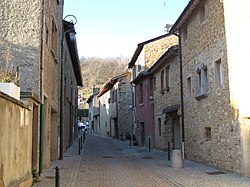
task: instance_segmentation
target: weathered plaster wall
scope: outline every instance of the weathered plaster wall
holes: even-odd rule
[[[148,146],[149,144],[149,139],[150,137],[151,146],[154,147],[154,130],[153,111],[153,107],[154,105],[152,97],[153,96],[152,92],[152,88],[151,79],[149,76],[147,77],[136,84],[136,99],[135,97],[137,109],[136,107],[136,119],[137,120],[136,124],[136,128],[135,135],[136,133],[137,143],[140,145],[144,145]],[[143,101],[142,103],[138,102],[140,101],[141,90],[142,92]],[[140,84],[142,84],[142,90],[140,88]],[[144,125],[144,129],[143,127],[142,125]]]
[[[0,120],[1,118],[0,127],[1,131],[0,132],[0,182],[2,177],[5,186],[31,186],[32,182],[32,173],[31,169],[32,157],[32,112],[27,106],[20,102],[14,99],[9,97],[1,92],[0,93]]]
[[[19,0],[11,2],[7,0],[2,0],[0,3],[0,21],[1,25],[0,36],[0,67],[6,68],[7,67],[11,69],[19,66],[20,74],[20,79],[21,91],[33,91],[39,96],[39,80],[40,66],[40,46],[41,42],[40,38],[41,34],[42,6],[42,0],[26,1],[24,2]]]
[[[106,93],[99,98],[100,102],[100,134],[103,136],[111,136],[111,132],[110,117],[111,119],[110,112],[110,105],[109,101],[110,97],[110,91],[107,91]]]
[[[250,64],[248,63],[249,55],[249,45],[250,39],[249,35],[245,34],[250,28],[249,21],[250,23],[250,2],[247,0],[234,1],[232,0],[224,0],[223,3],[224,7],[225,23],[225,33],[227,41],[227,58],[229,70],[229,79],[230,95],[231,105],[237,113],[236,114],[240,123],[240,131],[242,151],[242,170],[243,174],[250,177],[250,119],[249,121],[250,113],[249,107],[250,105],[250,101],[249,97],[250,93],[249,82],[249,74]],[[244,33],[243,35],[239,35],[239,33]]]

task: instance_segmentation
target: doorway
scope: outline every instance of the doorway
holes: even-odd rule
[[[141,145],[145,145],[145,126],[144,122],[140,122],[141,132],[141,136],[140,134],[141,138]]]

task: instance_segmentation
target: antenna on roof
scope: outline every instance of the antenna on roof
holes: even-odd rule
[[[174,24],[169,24],[165,22],[167,19],[165,19],[165,14],[166,6],[165,8],[166,5],[165,0],[162,0],[162,4],[163,8],[162,7],[163,21],[164,29],[164,33],[168,33],[173,25]]]
[[[162,17],[163,17],[163,25],[165,25],[165,6],[166,6],[165,0],[162,0]],[[165,29],[164,29],[164,32],[165,32]],[[165,28],[165,27],[164,28]]]
[[[168,33],[173,25],[174,24],[166,24],[164,28],[164,32]]]

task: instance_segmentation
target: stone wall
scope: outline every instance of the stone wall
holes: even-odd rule
[[[144,46],[144,61],[146,68],[150,68],[167,50],[170,47],[178,44],[178,37],[174,35],[171,35],[149,43]]]
[[[4,184],[6,186],[31,186],[32,182],[32,173],[31,169],[32,157],[32,110],[27,106],[21,102],[14,99],[0,92],[0,117],[1,121],[0,126],[0,138],[1,142],[0,147],[0,184]]]
[[[110,90],[103,95],[99,98],[100,102],[100,134],[103,136],[111,136],[111,126],[110,105],[109,101],[110,97]]]
[[[45,114],[44,133],[45,131],[44,146],[44,166],[49,166],[51,153],[58,153],[50,149],[56,150],[51,146],[58,146],[52,143],[51,134],[57,134],[57,128],[53,128],[59,125],[59,102],[60,94],[59,90],[60,86],[60,61],[62,18],[62,4],[58,4],[58,1],[45,0],[45,24],[44,35],[42,35],[43,27],[42,21],[43,19],[42,13],[43,8],[42,4],[43,0],[25,1],[13,1],[4,0],[0,2],[0,7],[3,7],[0,13],[1,30],[0,31],[0,68],[16,69],[19,66],[20,78],[20,87],[22,92],[32,92],[32,94],[40,99],[41,85],[41,74],[42,50],[44,55],[44,90],[45,100],[44,104]],[[56,50],[52,54],[52,42],[55,38],[52,33],[53,21],[57,31],[55,35],[56,37]],[[55,159],[56,155],[53,156]]]
[[[182,35],[183,78],[184,90],[185,140],[186,150],[185,154],[188,159],[199,161],[227,170],[237,172],[241,172],[242,167],[241,158],[242,156],[240,142],[241,142],[239,124],[237,117],[237,113],[231,105],[230,99],[229,80],[229,73],[227,59],[227,47],[225,35],[223,4],[219,0],[206,0],[204,3],[206,16],[203,22],[200,21],[199,9],[196,9],[190,17],[187,26],[187,38],[185,41]],[[208,91],[201,95],[196,91],[199,83],[197,70],[201,67],[207,67]],[[216,81],[216,68],[215,62],[220,59],[222,66],[223,81],[221,86],[217,86]],[[191,95],[187,94],[189,89],[187,83],[189,77],[191,81]]]
[[[131,134],[132,132],[132,112],[131,108],[132,104],[132,94],[130,82],[130,74],[127,75],[120,80],[119,79],[118,86],[117,90],[118,89],[117,99],[118,105],[117,103],[118,117],[119,135],[123,134],[124,136],[128,133]]]
[[[179,59],[175,56],[175,57],[170,59],[162,60],[162,65],[160,69],[158,69],[158,71],[154,73],[154,77],[156,78],[156,89],[154,92],[154,113],[155,135],[155,146],[160,149],[165,150],[169,149],[168,148],[168,142],[171,142],[171,147],[173,147],[173,139],[172,124],[172,120],[168,120],[167,114],[163,112],[163,109],[176,105],[180,105],[181,101],[180,92],[180,76],[179,71],[180,73],[179,67],[180,69]],[[161,72],[163,69],[165,73],[166,68],[169,64],[170,68],[170,86],[169,91],[165,91],[161,92]],[[161,129],[160,131],[159,128],[158,122],[158,118],[162,119],[161,120]],[[165,84],[165,76],[167,75],[164,75],[164,86]],[[159,133],[161,131],[161,136]]]
[[[32,91],[39,95],[39,90],[40,86],[39,84],[40,64],[40,55],[41,37],[42,4],[42,0],[27,1],[23,2],[19,1],[15,1],[11,2],[7,0],[2,0],[0,3],[1,10],[0,13],[0,21],[1,25],[0,36],[0,67],[4,68],[15,69],[19,65],[20,75],[20,79],[21,91]]]
[[[73,67],[73,63],[71,59],[68,47],[65,40],[65,53],[64,74],[64,82],[65,86],[64,93],[65,98],[64,102],[64,137],[65,135],[64,142],[65,148],[68,147],[73,144],[74,137],[77,137],[77,125],[76,127],[77,121],[76,122],[77,116],[77,102],[76,100],[78,96],[78,89],[77,82],[75,74]]]
[[[229,82],[230,94],[231,106],[235,112],[235,118],[238,118],[240,125],[240,135],[237,134],[238,140],[241,135],[241,141],[237,145],[237,147],[242,146],[242,173],[247,176],[250,177],[250,115],[250,109],[249,111],[250,101],[249,96],[250,90],[249,86],[245,86],[249,84],[249,74],[250,64],[248,63],[249,53],[249,46],[250,38],[248,34],[240,35],[239,34],[240,29],[244,33],[250,29],[250,25],[248,24],[250,21],[250,13],[249,9],[250,5],[250,1],[248,0],[235,1],[231,0],[224,0],[223,3],[224,7],[225,23],[225,33],[227,41],[227,62],[229,69]]]

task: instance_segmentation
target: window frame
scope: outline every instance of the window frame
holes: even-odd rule
[[[192,97],[192,80],[191,76],[190,76],[186,78],[187,86],[187,97],[190,98]]]
[[[204,138],[206,142],[213,140],[212,139],[212,128],[210,127],[204,127]]]
[[[168,65],[167,67],[166,65],[165,72],[165,82],[166,90],[168,91],[170,88],[170,65]]]
[[[209,90],[209,73],[208,69],[206,65],[203,65],[201,68],[197,68],[196,74],[197,79],[196,94],[196,98],[197,100],[202,99],[202,98],[207,97]]]
[[[162,136],[162,128],[161,130],[162,126],[162,122],[161,118],[157,118],[158,130],[158,135],[161,136]]]
[[[215,75],[215,86],[218,88],[223,86],[224,79],[223,72],[223,68],[221,59],[219,59],[215,61],[215,69],[214,67],[215,71],[214,73]]]
[[[52,17],[52,21],[51,34],[51,51],[55,58],[57,57],[58,51],[58,28],[55,21],[54,17]]]
[[[204,5],[202,5],[199,9],[199,10],[200,24],[204,23],[206,19],[206,10]]]
[[[154,75],[153,80],[153,90],[156,91],[156,77]]]
[[[187,25],[186,25],[182,27],[181,33],[182,41],[185,42],[186,41],[188,36],[186,35],[188,34]]]
[[[143,82],[139,83],[139,105],[142,104],[143,104],[143,83],[141,83]]]
[[[164,70],[165,69],[161,70],[160,77],[160,84],[161,82],[160,86],[161,85],[160,89],[161,87],[161,92],[164,88]]]

